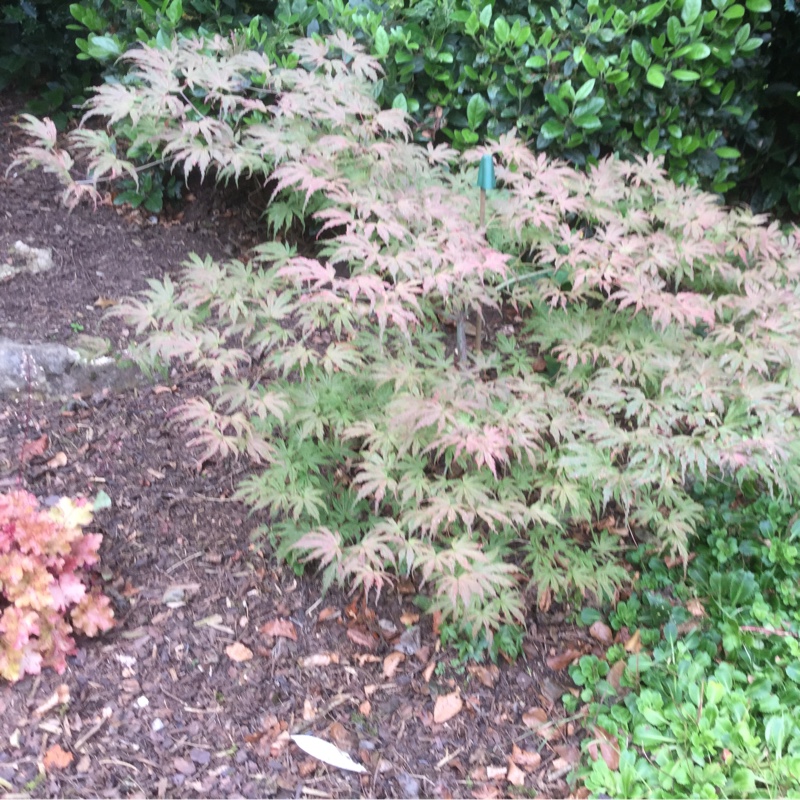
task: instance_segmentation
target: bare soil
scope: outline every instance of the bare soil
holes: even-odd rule
[[[199,470],[180,430],[169,423],[169,410],[207,388],[200,376],[177,370],[159,385],[56,402],[22,396],[0,408],[0,491],[23,487],[41,498],[108,493],[114,505],[98,513],[92,529],[104,535],[100,570],[92,577],[114,601],[118,625],[105,637],[81,640],[63,676],[50,672],[10,685],[0,682],[0,793],[53,797],[428,797],[569,796],[567,776],[579,753],[580,720],[568,720],[559,698],[571,685],[563,662],[557,672],[546,667],[569,649],[588,653],[595,644],[558,614],[531,613],[522,658],[515,664],[465,666],[440,648],[428,617],[418,620],[419,639],[398,664],[391,656],[402,632],[415,622],[414,587],[402,586],[369,607],[337,592],[322,596],[315,576],[297,577],[250,537],[263,522],[231,498],[247,464],[207,463]],[[0,285],[0,335],[23,341],[69,341],[80,332],[108,338],[119,352],[132,335],[119,320],[104,321],[103,305],[146,288],[148,279],[176,273],[189,252],[218,257],[243,256],[258,239],[258,214],[247,195],[202,188],[189,203],[155,217],[110,205],[64,210],[55,181],[39,172],[5,171],[22,139],[11,123],[22,99],[0,95],[0,261],[16,241],[52,249],[57,266],[50,274],[17,277]],[[363,775],[330,767],[299,750],[286,736],[302,732],[333,742],[367,768]],[[433,720],[436,698],[457,693],[464,705],[444,724]],[[513,747],[542,756],[540,766],[506,773]],[[544,736],[530,727],[534,707],[561,725]],[[47,435],[47,450],[32,458],[21,458],[24,445]],[[60,688],[62,701],[46,712],[36,711]],[[272,634],[292,631],[297,639]]]

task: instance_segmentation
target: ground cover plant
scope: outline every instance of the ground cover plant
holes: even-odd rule
[[[113,627],[114,615],[107,597],[86,587],[82,570],[98,562],[101,534],[84,534],[81,529],[90,523],[93,510],[86,500],[75,502],[65,497],[49,510],[40,509],[35,497],[24,491],[14,491],[0,496],[0,677],[16,682],[27,674],[37,674],[45,667],[51,667],[61,674],[66,668],[66,657],[75,652],[73,629],[92,637]]]
[[[546,608],[557,593],[612,597],[627,575],[618,559],[632,532],[686,561],[690,536],[704,517],[703,505],[691,494],[692,483],[720,475],[790,493],[798,478],[798,233],[669,181],[656,160],[605,160],[587,174],[531,153],[513,134],[462,156],[444,146],[415,146],[402,110],[380,110],[372,95],[381,67],[346,36],[296,42],[297,68],[280,68],[235,40],[177,41],[159,50],[144,47],[129,52],[130,81],[98,88],[86,117],[106,119],[108,130],[82,127],[70,139],[90,165],[86,177],[75,180],[72,158],[58,145],[53,127],[30,118],[24,125],[38,140],[19,159],[39,163],[62,177],[69,202],[100,193],[103,179],[140,175],[125,153],[150,148],[180,173],[211,171],[220,181],[255,174],[273,189],[271,228],[307,227],[302,252],[278,237],[261,245],[248,263],[191,259],[179,281],[153,281],[149,293],[121,309],[138,328],[152,357],[177,358],[209,372],[218,385],[210,397],[187,402],[180,417],[191,426],[202,459],[236,456],[262,463],[240,486],[240,498],[271,515],[265,534],[288,559],[322,565],[324,579],[378,592],[398,575],[411,574],[430,589],[429,608],[475,632],[524,623],[528,591]],[[492,319],[491,335],[453,358],[453,326],[469,316]],[[481,227],[475,165],[484,154],[495,158],[499,189],[489,197],[485,227]]]
[[[642,546],[630,558],[642,575],[635,593],[609,613],[608,621],[619,639],[603,660],[585,655],[570,670],[582,691],[581,700],[589,703],[589,730],[596,734],[583,745],[596,758],[582,774],[590,791],[617,797],[797,797],[800,793],[800,733],[796,711],[800,697],[800,527],[796,505],[766,497],[757,499],[722,485],[709,485],[701,495],[706,515],[692,543],[693,560],[685,573],[681,567],[667,568],[663,560]],[[614,742],[614,750],[598,758],[598,742]],[[599,613],[584,611],[585,622],[596,621]],[[623,646],[633,633],[636,646]]]

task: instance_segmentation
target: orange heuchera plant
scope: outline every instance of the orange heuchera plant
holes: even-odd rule
[[[35,497],[22,490],[0,496],[0,676],[14,682],[27,674],[38,674],[43,667],[51,666],[60,674],[66,669],[66,657],[75,651],[75,642],[71,635],[75,629],[91,637],[114,626],[113,613],[108,598],[98,592],[89,592],[81,579],[80,569],[99,561],[98,549],[103,536],[97,534],[84,534],[81,529],[91,521],[92,511],[87,501],[64,498],[52,509],[41,510]]]

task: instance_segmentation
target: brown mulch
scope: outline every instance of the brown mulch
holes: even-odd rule
[[[104,535],[97,581],[114,601],[118,625],[108,636],[81,640],[63,676],[50,672],[10,685],[0,682],[0,792],[53,797],[422,797],[568,796],[567,776],[578,752],[579,721],[569,720],[558,698],[571,684],[565,669],[553,673],[544,662],[572,646],[585,653],[592,645],[560,615],[531,614],[522,660],[495,668],[457,664],[454,652],[441,651],[428,618],[419,620],[419,642],[399,664],[386,665],[400,632],[415,619],[414,594],[401,587],[368,608],[335,591],[322,598],[315,576],[297,577],[250,536],[264,522],[230,497],[248,465],[207,462],[200,471],[179,429],[169,423],[168,411],[205,388],[200,378],[176,370],[164,384],[80,398],[69,404],[23,397],[0,407],[0,492],[20,486],[41,497],[109,494],[113,507],[99,512],[92,528]],[[0,335],[23,341],[68,341],[79,331],[109,338],[119,351],[131,335],[120,321],[104,321],[98,298],[116,299],[146,288],[146,279],[175,273],[190,251],[219,258],[242,255],[258,238],[258,218],[245,195],[203,189],[192,202],[157,217],[106,206],[65,211],[50,176],[5,170],[22,137],[9,123],[20,99],[0,96],[0,261],[17,240],[54,251],[56,270],[40,276],[20,276],[0,285]],[[331,741],[368,768],[363,775],[328,767],[287,742],[287,734],[303,732]],[[543,758],[524,775],[524,787],[510,784],[504,774],[514,744]],[[459,692],[463,707],[449,722],[434,721],[435,698]],[[545,737],[525,725],[524,713],[538,706],[547,719],[565,721]],[[47,451],[21,463],[21,447],[46,435]],[[42,714],[36,712],[63,684],[61,702]],[[276,636],[275,620],[297,639]]]

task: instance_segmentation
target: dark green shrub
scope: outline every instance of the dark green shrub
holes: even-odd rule
[[[640,3],[636,0],[562,0],[548,4],[523,4],[506,0],[420,0],[408,3],[389,2],[382,5],[325,0],[310,5],[304,0],[280,0],[275,22],[299,32],[344,28],[366,43],[383,61],[387,72],[381,88],[383,104],[404,107],[418,118],[420,136],[429,136],[441,108],[444,133],[458,146],[472,145],[485,135],[494,138],[515,127],[538,148],[580,164],[614,151],[626,156],[648,152],[665,155],[671,176],[681,182],[698,180],[707,187],[724,192],[734,186],[740,153],[730,144],[750,127],[763,77],[762,36],[770,27],[769,0],[726,0]]]

